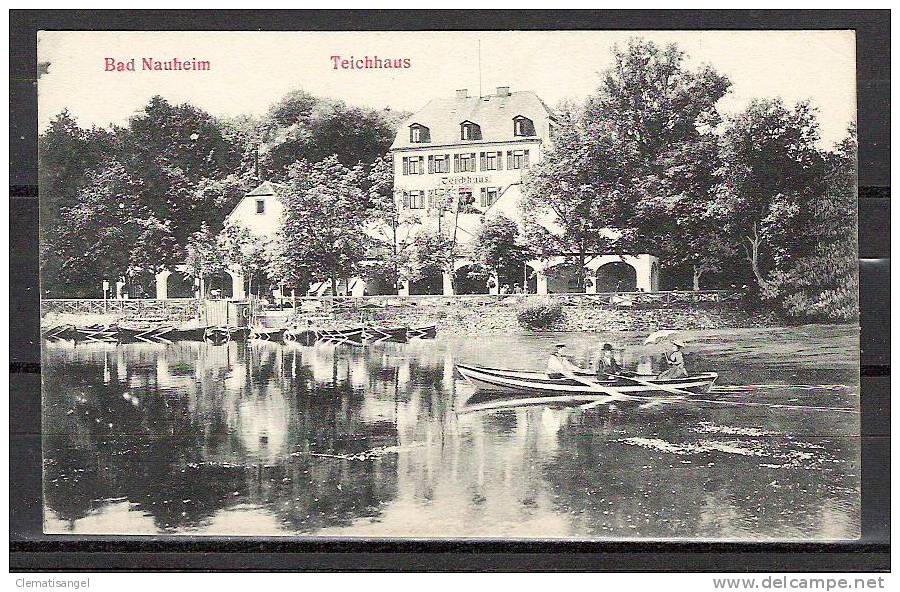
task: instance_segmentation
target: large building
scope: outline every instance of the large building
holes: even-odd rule
[[[522,224],[519,208],[525,176],[551,146],[556,122],[552,112],[536,94],[530,91],[510,92],[509,87],[498,87],[495,94],[471,97],[466,89],[457,90],[455,96],[435,98],[402,124],[392,145],[395,195],[403,210],[418,213],[424,228],[448,233],[451,222],[447,213],[455,211],[459,201],[472,203],[471,212],[458,216],[457,240],[463,255],[456,263],[457,280],[461,269],[473,266],[474,262],[464,256],[484,219],[501,214]],[[585,273],[553,272],[566,258],[562,253],[547,260],[529,262],[522,276],[523,283],[530,283],[530,291],[540,293],[556,292],[658,290],[658,266],[655,257],[648,255],[629,256],[597,255],[587,260]],[[453,278],[448,272],[441,283],[443,294],[453,293]],[[496,279],[485,284],[484,291],[501,289]],[[417,293],[416,285],[405,285],[400,292]],[[546,220],[547,228],[554,228],[553,220]]]

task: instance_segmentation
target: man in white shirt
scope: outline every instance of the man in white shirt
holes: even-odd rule
[[[546,370],[547,376],[552,379],[561,378],[576,371],[583,370],[569,361],[565,356],[563,352],[565,345],[564,343],[556,343],[554,353],[548,359]]]

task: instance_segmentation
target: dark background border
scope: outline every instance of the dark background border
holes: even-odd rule
[[[637,571],[875,571],[890,570],[890,27],[890,10],[758,11],[247,11],[10,11],[10,570],[377,570],[543,571],[550,570]],[[617,29],[856,29],[857,36],[859,158],[862,416],[862,537],[859,542],[835,544],[476,541],[430,541],[266,539],[99,537],[72,538],[42,535],[37,175],[36,31],[45,30],[480,30]]]

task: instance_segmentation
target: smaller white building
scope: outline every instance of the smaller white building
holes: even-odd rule
[[[283,190],[284,186],[269,181],[265,181],[245,195],[230,213],[226,216],[225,224],[232,224],[241,225],[262,238],[274,239],[281,225],[284,207],[279,195],[279,191]]]

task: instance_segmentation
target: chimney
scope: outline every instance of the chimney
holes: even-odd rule
[[[510,96],[510,87],[506,86],[500,86],[502,87],[497,87],[497,93],[496,91],[497,96],[502,97]]]
[[[469,96],[468,95],[467,89],[457,89],[456,92],[456,98],[459,99],[465,99]]]

